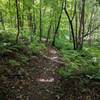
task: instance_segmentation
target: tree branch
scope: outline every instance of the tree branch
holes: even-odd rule
[[[76,4],[77,6],[76,0],[75,1],[74,8],[74,12],[72,17],[72,21],[73,20],[76,14]]]
[[[92,30],[83,36],[85,37],[92,33],[98,28],[100,27],[100,24],[98,25]]]

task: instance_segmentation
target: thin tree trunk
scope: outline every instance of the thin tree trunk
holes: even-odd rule
[[[20,25],[22,32],[24,29],[24,16],[25,6],[24,2],[26,1],[23,0],[22,3],[23,1],[23,6],[22,11],[23,11],[21,15],[21,25]]]
[[[33,32],[35,35],[36,31],[36,17],[35,12],[35,8],[33,8],[33,26],[34,24],[33,28]],[[35,2],[34,1],[34,0],[33,1],[33,6]]]
[[[79,34],[79,39],[78,48],[79,50],[83,48],[83,41],[85,29],[85,19],[84,21],[85,17],[84,19],[85,15],[85,0],[82,0],[82,5],[80,14],[81,18],[80,16],[80,21]]]
[[[56,36],[57,35],[60,24],[62,15],[63,9],[63,3],[65,2],[62,2],[62,5],[60,14],[59,18],[56,29],[55,30],[54,37],[53,38],[52,45],[55,46]]]
[[[74,29],[76,29],[75,34],[76,32],[75,36],[76,42],[76,48],[78,48],[78,32],[77,34],[78,30],[78,17],[76,13],[75,20],[75,24],[76,28]]]
[[[10,25],[12,28],[12,20],[11,9],[11,0],[9,0],[9,9],[10,21]]]
[[[76,49],[75,38],[73,26],[72,20],[71,20],[69,15],[65,7],[64,10],[68,18],[71,29],[72,36],[73,40],[73,44],[74,50]]]
[[[91,32],[88,37],[89,37],[88,42],[88,44],[91,48],[92,44],[92,40],[93,36]]]
[[[0,12],[1,22],[3,29],[4,30],[5,30],[5,26],[3,16],[2,12]]]
[[[52,24],[51,21],[48,29],[48,32],[46,42],[48,42],[50,36],[51,26],[52,28]]]
[[[46,41],[47,43],[50,37],[50,33],[52,28],[52,20],[51,18],[50,23],[48,27],[48,29]],[[52,10],[50,13],[50,18],[53,16],[54,12],[52,14]]]
[[[16,4],[16,9],[17,21],[17,34],[16,39],[16,43],[18,43],[19,36],[20,32],[20,22],[19,13],[18,0],[15,0]]]
[[[28,12],[28,18],[29,22],[28,20],[29,25],[30,35],[30,39],[32,42],[33,36],[33,22],[32,24],[33,20],[32,17],[31,8],[29,6],[28,10],[29,14]]]
[[[40,40],[41,42],[42,34],[42,1],[40,0]]]
[[[76,50],[76,40],[73,26],[73,20],[75,16],[76,12],[76,0],[75,1],[74,8],[74,12],[72,18],[70,16],[66,8],[66,3],[67,5],[66,0],[65,1],[65,5],[64,10],[69,22],[70,28],[71,28],[71,32],[73,43],[73,49]]]

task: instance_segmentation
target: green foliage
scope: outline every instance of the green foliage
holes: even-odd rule
[[[35,41],[33,41],[29,46],[29,47],[33,54],[40,54],[40,53],[45,51],[46,49],[46,48],[45,44]]]
[[[20,63],[18,61],[10,59],[8,62],[8,64],[10,64],[12,66],[20,66]]]
[[[15,35],[12,33],[11,33],[4,31],[5,32],[1,32],[0,35],[0,41],[1,39],[0,44],[0,55],[2,56],[8,54],[8,55],[13,53],[13,52],[17,53],[18,52],[22,52],[25,48],[25,47],[24,43],[21,43],[21,42],[17,44],[15,42],[15,37],[14,39]],[[25,41],[24,40],[24,42],[25,42]]]
[[[58,74],[64,78],[70,77],[71,75],[78,71],[78,66],[74,63],[71,62],[67,67],[63,68],[60,69],[58,73],[60,73]]]
[[[8,44],[15,42],[15,35],[16,34],[5,31],[1,31],[0,34],[0,44],[1,42],[10,43]]]
[[[96,39],[94,42],[93,47],[100,49],[100,39]]]
[[[22,64],[26,64],[28,60],[28,57],[24,55],[20,55],[19,58],[20,56],[20,63]]]
[[[3,55],[4,54],[14,52],[12,51],[18,52],[23,49],[23,45],[21,44],[17,44],[13,45],[10,43],[6,41],[6,44],[5,42],[1,42],[0,45],[0,54]]]
[[[98,3],[100,6],[100,0],[96,0]]]
[[[63,48],[65,50],[71,50],[72,49],[72,45],[68,40],[67,41],[65,37],[61,35],[61,37],[59,37],[56,41],[56,48],[61,49]]]
[[[93,78],[98,78],[96,77],[100,78],[100,66],[98,57],[95,55],[91,53],[93,52],[87,51],[86,50],[80,51],[68,50],[66,51],[62,49],[61,51],[61,55],[63,56],[64,61],[68,64],[67,67],[59,69],[59,73],[62,77],[67,78],[71,76],[79,74],[77,75],[88,75],[92,77]]]

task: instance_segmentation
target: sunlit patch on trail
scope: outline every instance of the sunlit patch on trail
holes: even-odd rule
[[[57,54],[57,51],[55,50],[50,50],[49,52],[52,54]]]
[[[37,79],[37,81],[46,83],[50,83],[54,82],[54,78],[46,79],[41,78]]]
[[[58,57],[53,57],[50,59],[54,60],[59,58]]]

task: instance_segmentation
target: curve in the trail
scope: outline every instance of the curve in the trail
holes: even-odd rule
[[[43,73],[42,72],[39,78],[35,79],[40,82],[43,82],[43,83],[51,83],[55,81],[55,78],[54,77],[52,77],[53,74],[55,73],[55,68],[50,66],[49,68],[48,67],[45,68],[44,66],[44,69],[40,69],[43,70]],[[48,55],[44,57],[47,57],[47,59],[51,60],[52,62],[57,62],[59,60],[59,58],[57,53],[57,50],[55,48],[52,48],[50,47],[48,48]],[[47,75],[45,75],[46,73],[51,72],[52,75],[51,76],[47,74]],[[44,76],[45,76],[45,77]],[[43,78],[44,77],[44,78]]]
[[[48,54],[46,55],[42,55],[42,56],[38,58],[38,62],[36,66],[38,71],[37,70],[37,74],[35,74],[35,80],[33,82],[34,88],[35,86],[34,91],[39,95],[41,95],[39,96],[44,98],[42,99],[41,97],[41,100],[59,100],[58,97],[59,97],[56,92],[57,90],[58,92],[59,86],[60,85],[58,85],[60,81],[59,78],[58,74],[57,76],[57,72],[58,68],[62,65],[59,64],[60,60],[58,59],[60,58],[56,49],[51,47],[49,47],[48,50]],[[34,99],[34,94],[32,96]]]

